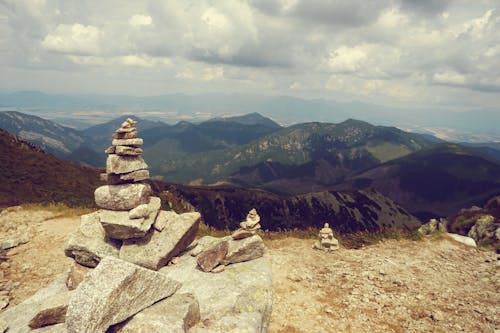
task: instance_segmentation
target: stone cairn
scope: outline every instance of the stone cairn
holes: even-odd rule
[[[263,256],[265,248],[262,238],[256,234],[260,227],[260,217],[254,207],[247,215],[246,220],[240,223],[240,228],[233,232],[231,236],[225,237],[210,246],[205,247],[203,251],[198,253],[194,250],[191,254],[197,257],[197,261],[198,265],[202,271],[217,273],[224,271],[227,265],[244,261],[255,259]]]
[[[65,254],[83,266],[94,267],[106,256],[112,256],[151,269],[156,270],[166,265],[195,239],[200,219],[200,213],[187,213],[179,215],[170,211],[162,211],[160,198],[151,196],[151,186],[145,182],[149,177],[148,167],[142,157],[142,139],[137,137],[136,121],[128,118],[113,135],[112,146],[104,150],[108,155],[106,165],[106,173],[100,176],[109,184],[95,189],[95,202],[101,209],[96,212],[82,216],[80,228],[69,240],[65,248]]]
[[[198,212],[180,214],[162,210],[160,198],[152,196],[151,187],[146,181],[150,176],[142,156],[142,139],[137,137],[136,122],[128,118],[113,135],[112,146],[107,149],[106,173],[101,176],[108,184],[95,189],[95,202],[102,209],[82,216],[80,226],[65,245],[65,254],[75,260],[68,274],[60,278],[25,302],[0,315],[0,331],[26,332],[47,326],[43,332],[85,333],[186,332],[195,326],[204,331],[205,321],[201,321],[201,314],[210,319],[212,325],[218,325],[213,329],[209,327],[207,331],[216,332],[234,331],[234,322],[248,328],[247,332],[265,332],[269,321],[272,301],[272,284],[270,267],[262,263],[265,273],[248,265],[246,270],[207,277],[202,275],[210,271],[222,271],[226,265],[261,258],[265,250],[262,240],[255,232],[258,228],[258,216],[254,210],[244,227],[253,233],[238,240],[229,237],[218,239],[208,236],[195,240],[201,216]],[[266,296],[264,302],[256,303],[250,300],[251,315],[234,306],[234,299],[245,299],[248,288],[258,288]],[[230,286],[236,277],[246,286],[240,288]],[[230,291],[227,296],[219,294],[221,284]],[[244,278],[252,267],[254,272],[250,280]],[[250,317],[252,322],[243,322]]]
[[[319,240],[314,243],[313,248],[315,249],[322,250],[327,252],[331,251],[336,250],[339,248],[339,243],[338,241],[335,237],[334,239],[333,230],[330,228],[328,223],[325,223],[323,228],[320,231],[318,237],[319,235]]]

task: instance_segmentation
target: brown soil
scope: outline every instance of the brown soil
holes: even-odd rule
[[[266,241],[267,255],[272,263],[274,300],[270,331],[275,333],[294,332],[484,332],[493,333],[500,328],[500,262],[494,253],[465,246],[445,238],[421,241],[387,241],[357,250],[341,249],[330,254],[311,249],[312,240],[289,238],[278,240]],[[39,210],[23,210],[0,215],[0,240],[12,236],[18,224],[27,224],[32,235],[30,242],[19,246],[7,252],[9,267],[2,268],[5,278],[20,283],[11,293],[10,307],[24,300],[68,268],[72,261],[64,256],[63,247],[70,233],[78,227],[79,219],[75,211],[55,212]]]

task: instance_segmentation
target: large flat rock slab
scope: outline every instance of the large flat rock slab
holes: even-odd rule
[[[81,265],[89,267],[94,267],[106,256],[113,256],[118,257],[119,253],[119,248],[122,242],[108,238],[99,220],[99,216],[98,212],[93,212],[93,213],[82,215],[80,225],[77,231],[71,235],[68,241],[65,245],[64,251],[66,256],[74,258]]]
[[[65,282],[67,274],[65,273],[56,278],[53,282],[46,287],[40,290],[32,296],[21,303],[13,307],[10,307],[0,314],[0,321],[4,320],[7,324],[9,328],[7,332],[25,333],[34,332],[29,326],[30,320],[35,317],[40,310],[48,300],[68,293]],[[48,332],[49,326],[45,329],[40,329]]]
[[[185,333],[196,324],[200,321],[200,314],[199,305],[194,295],[187,293],[183,294],[177,293],[172,296],[156,303],[133,316],[133,317],[122,324],[116,325],[116,328],[110,329],[111,333],[131,333],[146,332],[177,333]]]
[[[144,237],[150,229],[152,223],[148,224],[144,223],[145,219],[144,218],[130,219],[128,211],[116,211],[101,209],[99,213],[100,222],[104,229],[107,236],[114,239],[124,239]]]
[[[218,273],[206,273],[197,268],[196,258],[186,254],[179,258],[179,263],[162,268],[160,272],[173,279],[180,279],[183,284],[178,293],[191,293],[199,300],[201,320],[190,332],[267,332],[272,309],[272,275],[271,266],[267,258],[263,257],[253,260],[230,265],[226,267],[225,271]],[[208,246],[216,244],[221,240],[208,236],[199,240],[200,244]]]
[[[110,185],[104,185],[97,188],[94,193],[95,197],[95,201],[98,206],[104,209],[119,211],[128,211],[142,204],[146,204],[149,202],[149,198],[151,194],[151,187],[147,184],[136,183],[132,184]]]
[[[105,257],[93,271],[89,273],[75,291],[69,303],[66,318],[66,326],[69,333],[94,333],[105,332],[110,326],[123,321],[158,301],[174,294],[181,284],[166,276],[154,271],[111,257]]]
[[[165,219],[164,227],[161,232],[153,228],[144,238],[138,239],[132,239],[124,240],[123,244],[120,250],[120,258],[124,260],[147,268],[156,270],[168,264],[172,258],[178,255],[187,248],[190,243],[195,239],[201,216],[198,212],[191,213],[177,214],[173,212],[160,211],[159,215],[156,219]]]

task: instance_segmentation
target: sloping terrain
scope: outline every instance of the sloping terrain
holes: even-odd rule
[[[0,128],[10,133],[18,136],[30,142],[34,143],[46,151],[54,154],[60,157],[65,157],[87,141],[87,137],[82,133],[78,131],[39,117],[14,111],[0,112]]]
[[[494,332],[500,328],[500,293],[500,271],[498,258],[491,252],[471,248],[447,239],[416,241],[386,241],[356,250],[343,248],[331,254],[310,249],[314,240],[290,238],[282,238],[277,235],[278,239],[265,241],[267,248],[265,256],[271,262],[273,274],[273,309],[269,333],[325,332],[415,332],[447,332]],[[64,256],[62,249],[70,234],[78,228],[80,211],[51,212],[25,209],[0,215],[0,225],[8,229],[27,222],[33,227],[33,236],[29,242],[6,252],[8,266],[4,264],[5,279],[19,285],[11,292],[11,305],[18,304],[68,269],[72,260]]]
[[[85,167],[75,163],[59,159],[34,145],[0,129],[0,206],[31,202],[63,202],[70,205],[80,205],[93,206],[93,193],[96,187],[100,185],[99,176],[99,170]]]
[[[426,219],[430,216],[448,216],[465,207],[484,204],[488,199],[500,193],[500,163],[469,149],[454,144],[443,144],[375,167],[365,171],[346,181],[333,187],[336,190],[373,188],[389,197],[400,204],[411,212]]]
[[[373,231],[385,228],[391,228],[414,229],[420,227],[420,222],[402,208],[386,197],[374,191],[319,192],[296,196],[281,196],[262,191],[223,186],[219,187],[193,187],[173,184],[157,183],[161,191],[167,190],[166,196],[169,201],[186,210],[195,209],[201,213],[206,224],[221,230],[238,228],[238,224],[245,219],[246,215],[250,209],[256,208],[261,218],[262,229],[273,231],[322,227],[324,222],[328,222],[338,233],[346,233],[360,231]]]

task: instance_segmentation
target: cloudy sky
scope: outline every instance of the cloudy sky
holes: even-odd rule
[[[281,94],[307,98],[325,98],[339,100],[358,100],[386,105],[443,107],[455,110],[479,108],[500,109],[500,0],[249,0],[245,1],[193,0],[133,0],[0,0],[0,91],[37,90],[56,92],[148,95],[172,93],[237,92],[264,94]]]

